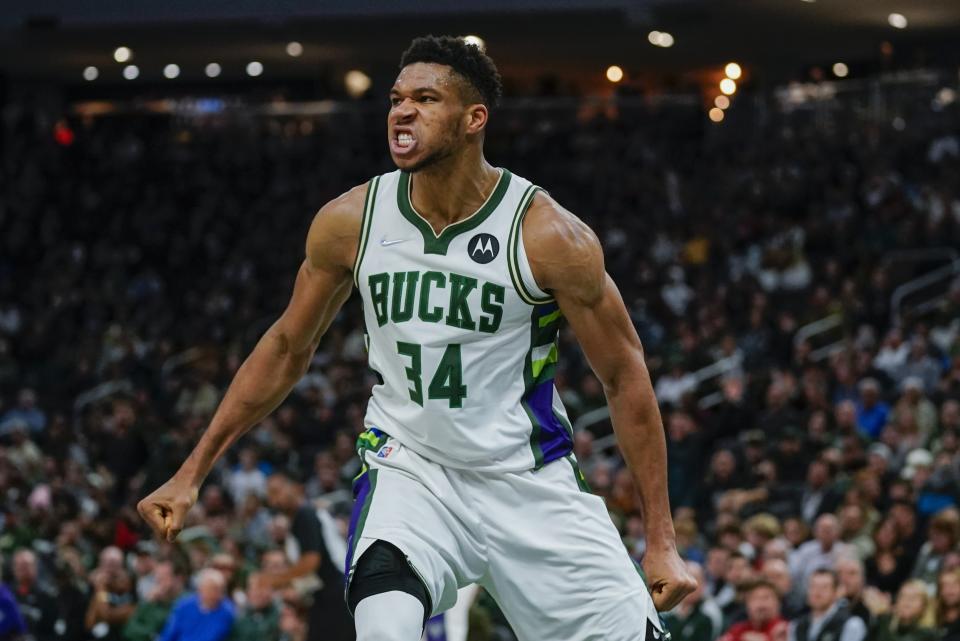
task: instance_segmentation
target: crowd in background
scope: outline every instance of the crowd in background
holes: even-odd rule
[[[932,265],[888,261],[892,251],[960,247],[960,150],[955,112],[907,115],[905,128],[860,118],[775,117],[744,137],[719,135],[699,112],[691,116],[652,111],[549,112],[514,107],[495,115],[486,150],[490,161],[538,183],[595,229],[642,340],[663,412],[669,459],[669,489],[679,547],[702,586],[665,618],[676,639],[691,641],[960,639],[960,280],[944,281],[937,304],[917,314],[890,308],[894,287]],[[360,467],[354,449],[373,377],[365,365],[362,319],[355,297],[334,321],[308,372],[286,402],[231,450],[210,476],[177,544],[154,541],[135,512],[136,501],[171,475],[200,435],[245,354],[287,302],[311,216],[326,200],[389,169],[381,113],[344,112],[321,119],[194,122],[156,116],[51,120],[25,105],[11,104],[3,114],[0,174],[0,636],[114,641],[333,640],[316,605],[341,588],[337,561],[351,507],[350,483]],[[576,452],[593,492],[603,497],[631,555],[643,559],[643,527],[635,487],[615,448],[598,447],[612,427],[602,420],[576,434]],[[573,418],[604,405],[602,389],[565,329],[557,383]],[[471,639],[510,639],[509,628],[486,594],[471,612]],[[824,355],[813,341],[794,341],[798,327],[837,314],[841,343]],[[723,376],[704,384],[694,372],[725,358]]]

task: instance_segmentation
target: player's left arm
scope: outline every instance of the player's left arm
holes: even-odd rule
[[[543,193],[537,195],[524,221],[523,231],[528,258],[538,285],[553,295],[575,334],[587,359],[603,386],[620,448],[638,486],[647,541],[647,550],[643,563],[651,593],[658,610],[670,610],[697,585],[676,550],[675,536],[667,492],[666,449],[663,426],[640,341],[615,284],[605,271],[602,247],[591,229]]]

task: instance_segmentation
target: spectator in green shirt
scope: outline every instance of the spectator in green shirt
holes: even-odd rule
[[[154,641],[163,628],[173,604],[180,595],[183,589],[184,580],[174,567],[173,563],[169,561],[164,561],[156,565],[153,574],[154,586],[147,599],[139,604],[133,614],[124,627],[123,634],[125,641]]]
[[[720,631],[714,627],[714,622],[704,610],[704,575],[701,567],[698,563],[687,561],[687,568],[697,581],[697,589],[685,597],[681,603],[663,617],[673,641],[712,641],[718,636]]]
[[[280,612],[273,598],[273,594],[269,577],[263,573],[255,572],[248,576],[246,593],[247,603],[243,615],[235,620],[230,641],[278,641],[280,634],[279,622]]]

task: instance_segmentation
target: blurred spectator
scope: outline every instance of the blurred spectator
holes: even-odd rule
[[[789,634],[790,641],[816,641],[822,639],[835,639],[839,641],[863,641],[867,633],[866,625],[861,618],[852,614],[845,600],[841,598],[837,575],[830,569],[820,569],[813,572],[808,580],[807,595],[808,613],[791,622]]]
[[[33,436],[41,433],[45,428],[47,419],[45,414],[37,405],[37,399],[35,391],[29,388],[24,388],[18,393],[16,405],[4,413],[0,419],[0,435],[7,435],[15,424],[23,424]]]
[[[936,603],[936,622],[941,634],[941,641],[960,641],[960,567],[941,572],[937,582]]]
[[[246,605],[242,613],[235,621],[230,641],[277,641],[280,637],[280,610],[274,601],[270,577],[264,573],[254,572],[247,577]]]
[[[221,573],[213,569],[205,569],[200,572],[196,579],[197,593],[182,598],[175,604],[163,629],[156,641],[223,641],[229,637],[234,621],[234,607],[226,597],[226,583]]]
[[[878,438],[881,432],[886,425],[890,414],[890,408],[888,404],[880,400],[880,386],[877,380],[872,378],[868,378],[861,381],[859,385],[860,399],[857,405],[857,422],[859,429],[872,439]]]
[[[825,514],[817,518],[814,528],[814,539],[801,545],[790,557],[790,566],[795,585],[799,590],[806,591],[807,581],[814,571],[824,568],[833,568],[838,559],[853,553],[850,547],[839,540],[840,533],[838,519],[832,514]]]
[[[131,579],[124,567],[123,554],[119,548],[111,546],[103,549],[99,556],[98,566],[91,572],[90,581],[93,588],[85,618],[85,625],[88,631],[99,639],[107,641],[120,641],[123,627],[135,610],[135,598]]]
[[[950,508],[937,513],[931,520],[928,526],[929,532],[928,540],[921,547],[911,574],[912,578],[920,579],[930,585],[935,585],[937,581],[945,555],[955,549],[960,538],[960,513],[956,509]]]
[[[35,553],[28,549],[21,549],[16,551],[13,557],[13,570],[15,595],[20,611],[31,635],[39,641],[48,641],[58,635],[55,630],[58,617],[56,594],[53,589],[40,583],[39,579],[37,558]]]
[[[937,634],[933,626],[932,602],[924,583],[918,580],[908,580],[898,591],[896,600],[891,608],[888,597],[884,598],[879,595],[867,601],[876,619],[869,637],[870,641],[936,641]]]
[[[236,469],[231,473],[228,484],[234,503],[238,505],[243,505],[248,494],[253,494],[261,498],[266,497],[266,475],[258,466],[256,450],[250,447],[244,447],[239,454],[239,463]]]
[[[721,618],[719,608],[705,596],[704,575],[701,566],[696,563],[687,561],[687,567],[691,574],[697,581],[697,589],[686,597],[683,601],[664,617],[668,629],[674,641],[713,641],[721,633]]]
[[[3,574],[2,559],[0,559],[0,639],[17,639],[22,636],[28,634],[28,628],[21,614],[17,603],[8,587],[2,582]]]
[[[178,573],[173,563],[169,561],[161,561],[155,565],[152,572],[150,589],[139,603],[123,629],[123,636],[126,641],[153,641],[162,630],[169,617],[173,604],[179,597],[183,589],[183,579]]]
[[[760,580],[747,587],[745,591],[745,597],[747,620],[733,625],[720,637],[720,641],[785,641],[788,633],[788,622],[780,615],[780,602],[775,588],[768,582]]]
[[[839,583],[839,596],[845,600],[851,615],[858,617],[867,625],[868,629],[872,623],[872,615],[864,602],[864,593],[866,585],[865,569],[862,561],[854,557],[843,557],[836,562],[836,571]]]
[[[761,572],[762,577],[773,585],[777,592],[780,599],[782,616],[789,620],[795,619],[803,613],[807,607],[803,593],[795,589],[788,565],[785,561],[779,558],[772,558],[764,561]]]
[[[325,533],[316,509],[306,502],[301,486],[282,473],[275,473],[268,478],[267,495],[269,504],[290,519],[289,535],[284,540],[287,557],[294,564],[282,573],[270,576],[274,589],[292,585],[311,599],[308,618],[308,633],[310,641],[335,641],[346,640],[354,634],[353,622],[343,599],[343,577],[339,569],[343,564],[343,559],[331,559],[330,548],[324,538],[335,533]]]

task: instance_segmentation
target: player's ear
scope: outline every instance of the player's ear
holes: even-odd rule
[[[465,116],[466,120],[466,133],[469,135],[482,133],[487,123],[488,117],[488,110],[486,106],[479,103],[468,105]]]

